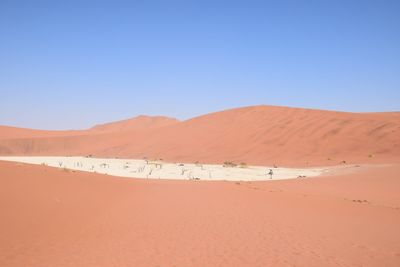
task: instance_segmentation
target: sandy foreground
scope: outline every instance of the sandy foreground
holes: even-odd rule
[[[254,181],[273,180],[301,178],[317,176],[332,169],[332,168],[275,168],[272,166],[241,166],[231,167],[213,164],[195,164],[171,163],[160,161],[152,161],[128,159],[116,159],[77,157],[48,157],[34,156],[32,157],[0,157],[0,160],[45,165],[47,166],[73,170],[93,172],[123,177],[158,179],[164,179],[185,180],[194,179],[205,180],[248,181]],[[269,175],[269,170],[273,170],[273,176]]]
[[[17,266],[165,266],[400,266],[400,165],[360,167],[356,172],[339,172],[335,175],[311,178],[261,182],[190,181],[122,178],[105,175],[10,162],[0,161],[0,209],[2,214],[0,222],[0,266],[6,267]]]

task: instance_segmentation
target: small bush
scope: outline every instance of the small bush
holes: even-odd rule
[[[223,167],[235,167],[238,165],[233,162],[229,161],[225,161],[223,164]]]
[[[355,199],[351,201],[354,201],[352,202],[361,203],[368,203],[368,201],[367,200],[363,200],[357,199],[359,200]]]
[[[241,162],[239,165],[240,168],[247,168],[247,164],[245,162]]]

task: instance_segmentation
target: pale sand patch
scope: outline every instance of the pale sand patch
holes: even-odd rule
[[[0,160],[34,164],[73,170],[101,173],[115,176],[137,178],[162,179],[187,180],[190,179],[209,180],[246,181],[280,180],[285,179],[291,179],[301,177],[316,177],[327,171],[331,168],[309,168],[305,169],[297,168],[276,168],[268,166],[247,166],[225,167],[221,165],[211,164],[203,164],[171,163],[159,161],[149,161],[133,159],[88,158],[86,157],[56,157],[30,156],[28,157],[0,157]],[[271,168],[273,172],[272,179],[268,173]]]

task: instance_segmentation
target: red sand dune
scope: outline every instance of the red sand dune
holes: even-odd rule
[[[0,139],[26,139],[33,138],[56,137],[65,137],[81,135],[86,135],[107,133],[114,132],[124,132],[148,130],[171,125],[179,122],[177,119],[160,116],[147,116],[141,115],[130,119],[118,121],[115,122],[97,125],[87,130],[71,130],[59,131],[43,130],[31,129],[7,126],[0,126]]]
[[[152,127],[153,119],[146,117],[152,121],[139,129],[135,125],[135,120],[129,120],[96,127],[88,131],[82,131],[80,135],[70,136],[40,137],[36,136],[20,138],[3,138],[0,142],[0,155],[91,155],[108,157],[159,158],[171,161],[220,163],[224,161],[246,162],[248,164],[274,164],[290,166],[335,165],[345,161],[349,163],[380,163],[400,161],[400,112],[382,113],[349,113],[284,107],[264,106],[254,106],[223,111],[209,114],[181,122],[170,119],[166,119]]]
[[[148,130],[166,126],[175,124],[179,122],[177,119],[160,116],[148,116],[142,115],[131,119],[123,120],[115,122],[105,124],[97,125],[91,128],[90,131],[101,132],[118,132],[135,131]]]
[[[5,139],[10,139],[33,138],[41,138],[46,137],[63,136],[67,136],[82,135],[84,131],[75,130],[65,131],[55,131],[41,130],[22,128],[7,126],[0,126],[0,140]]]
[[[0,229],[0,267],[23,266],[57,266],[61,267],[98,266],[285,266],[400,266],[400,178],[400,165],[363,168],[357,168],[358,172],[317,178],[252,183],[177,181],[127,179],[88,173],[70,172],[46,167],[4,162],[0,162],[0,208],[1,212]]]

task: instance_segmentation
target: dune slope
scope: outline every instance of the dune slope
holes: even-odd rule
[[[399,198],[400,182],[398,175],[400,169],[399,165],[365,169],[351,174],[286,181],[247,183],[143,180],[126,179],[87,173],[71,172],[39,166],[0,162],[0,208],[2,212],[0,223],[0,265],[4,267],[21,266],[100,266],[308,266],[400,266]]]

